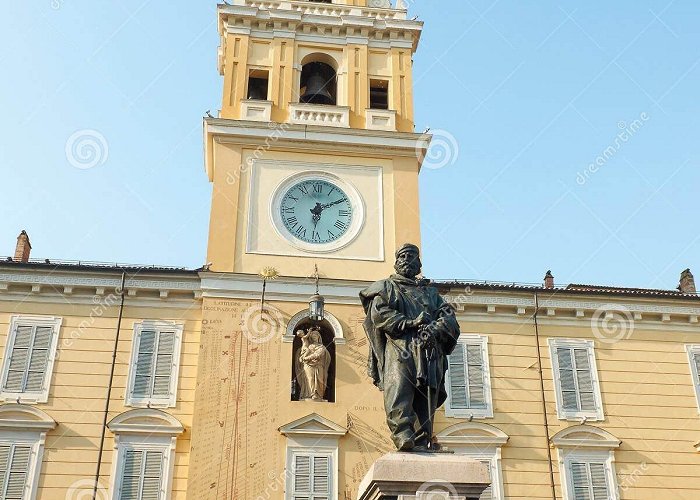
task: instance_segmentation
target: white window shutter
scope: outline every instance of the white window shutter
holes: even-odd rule
[[[307,500],[311,498],[311,457],[307,455],[295,455],[294,460],[294,500]]]
[[[134,379],[134,384],[132,392],[134,396],[146,398],[151,396],[152,386],[152,376],[154,364],[154,355],[156,348],[157,331],[153,330],[144,330],[140,332],[138,340],[138,352],[136,362],[136,371]]]
[[[450,390],[450,408],[455,410],[474,409],[482,409],[486,408],[485,377],[483,347],[481,343],[469,343],[459,342],[448,359]]]
[[[175,344],[175,332],[159,332],[154,371],[153,376],[153,387],[152,396],[166,398],[170,396],[171,376],[173,369],[173,364]]]
[[[609,500],[609,492],[606,475],[606,467],[604,463],[594,462],[572,462],[570,466],[573,490],[573,500]]]
[[[700,395],[700,351],[696,351],[692,353],[692,357],[694,365],[695,371],[695,383]]]
[[[125,453],[122,471],[120,494],[120,500],[159,500],[161,497],[161,487],[163,472],[163,463],[164,455],[163,451],[127,449]]]
[[[292,500],[330,500],[331,496],[331,458],[327,455],[298,454],[294,456],[293,467],[293,474],[294,480],[293,491]]]
[[[2,445],[0,448],[0,478],[2,478],[1,490],[0,495],[3,500],[23,500],[25,496],[25,492],[32,450],[31,446],[21,445]]]
[[[41,392],[44,388],[44,382],[48,365],[49,356],[54,330],[52,326],[33,326],[19,324],[15,330],[14,340],[9,358],[9,364],[3,390],[9,392],[21,393],[26,392]]]
[[[467,344],[465,347],[467,355],[467,362],[469,398],[469,408],[486,408],[484,381],[484,367],[483,350],[481,344]]]
[[[453,352],[449,355],[448,362],[450,389],[450,409],[469,409],[469,403],[467,381],[467,371],[465,355],[465,347],[463,343],[458,343]]]
[[[590,350],[585,348],[558,347],[556,351],[559,370],[559,376],[563,408],[567,410],[578,411],[596,411],[596,403]]]
[[[589,464],[591,480],[592,496],[593,500],[609,500],[609,492],[606,475],[606,467],[604,463],[591,463]]]

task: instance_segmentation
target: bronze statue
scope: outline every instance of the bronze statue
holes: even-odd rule
[[[295,356],[297,382],[298,381],[300,388],[299,400],[327,401],[323,398],[327,388],[329,367],[331,360],[331,356],[323,343],[321,332],[316,326],[305,330],[299,330],[295,335],[302,340],[302,344]]]
[[[395,273],[390,278],[376,282],[359,294],[366,314],[364,326],[371,345],[368,370],[375,384],[383,393],[388,426],[397,449],[403,451],[428,451],[432,449],[432,423],[436,409],[442,405],[446,399],[445,376],[448,364],[447,357],[455,347],[460,333],[454,310],[427,281],[417,278],[421,270],[421,264],[418,246],[406,243],[396,252]]]

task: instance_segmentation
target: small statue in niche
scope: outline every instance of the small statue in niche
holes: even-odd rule
[[[299,400],[325,401],[324,396],[327,389],[329,368],[331,361],[331,355],[323,343],[321,332],[318,327],[312,327],[305,330],[301,329],[296,332],[296,336],[300,338],[302,343],[295,356],[295,367],[297,380],[300,388]]]

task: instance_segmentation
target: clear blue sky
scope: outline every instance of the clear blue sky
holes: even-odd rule
[[[499,0],[411,1],[411,11],[427,23],[415,61],[417,131],[430,127],[447,140],[447,165],[421,173],[421,200],[425,272],[430,277],[538,282],[551,267],[558,281],[673,288],[683,268],[700,268],[700,212],[697,204],[700,175],[700,3],[695,0],[628,0],[588,2]],[[7,3],[0,18],[0,163],[3,195],[0,222],[0,254],[11,255],[18,231],[29,230],[36,257],[196,266],[204,263],[211,189],[203,171],[201,117],[206,110],[220,108],[221,81],[216,69],[217,32],[214,2],[35,0]],[[76,168],[66,157],[66,145],[76,131],[94,130],[102,154],[93,168]],[[90,167],[92,157],[74,160],[76,164]],[[635,130],[619,138],[636,121]]]

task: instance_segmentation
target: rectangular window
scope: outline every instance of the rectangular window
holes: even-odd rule
[[[568,452],[564,463],[564,473],[563,478],[565,491],[564,500],[619,500],[618,488],[616,484],[611,452],[579,451]]]
[[[0,445],[0,488],[1,486],[0,497],[4,500],[22,500],[27,498],[26,493],[29,488],[29,474],[31,462],[32,450],[32,446],[25,444],[10,444],[4,443]]]
[[[268,100],[269,73],[267,70],[257,69],[251,69],[249,73],[248,86],[247,99],[252,100]]]
[[[146,322],[135,325],[129,381],[126,398],[127,405],[136,406],[172,407],[176,404],[177,383],[182,332],[182,325],[162,322]]]
[[[389,110],[389,81],[380,79],[370,79],[370,108],[372,109]]]
[[[588,341],[565,339],[549,339],[550,349],[557,402],[558,415],[560,419],[579,419],[585,417],[591,419],[600,420],[604,418],[595,358],[593,341]]]
[[[689,358],[690,368],[697,399],[699,411],[700,409],[700,345],[688,345],[687,350]]]
[[[294,500],[331,500],[331,475],[332,455],[328,454],[316,454],[296,453],[293,457],[293,493],[291,497]]]
[[[125,453],[121,476],[121,486],[119,496],[120,500],[157,500],[161,498],[161,489],[163,473],[164,451],[158,450],[149,450],[127,449]]]
[[[476,335],[461,335],[453,352],[448,359],[447,386],[448,397],[446,407],[446,415],[452,417],[460,417],[489,418],[493,416],[487,343],[488,338]]]
[[[2,375],[2,388],[0,396],[5,400],[42,403],[47,401],[50,383],[57,345],[59,331],[62,319],[52,317],[30,317],[14,316],[11,320],[8,342],[4,357]]]

